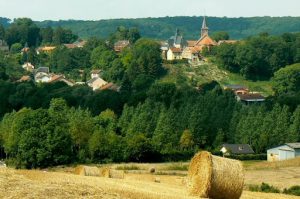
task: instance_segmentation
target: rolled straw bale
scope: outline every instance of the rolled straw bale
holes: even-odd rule
[[[99,168],[95,167],[83,166],[79,166],[75,168],[75,173],[79,175],[88,176],[100,176]]]
[[[244,181],[244,172],[243,167],[240,161],[219,157],[211,155],[209,152],[200,152],[195,155],[192,159],[189,168],[187,180],[187,184],[188,190],[190,195],[200,197],[206,198],[221,199],[236,199],[240,198],[243,189]]]
[[[109,170],[109,178],[120,179],[124,179],[125,174],[123,170],[111,170],[113,169]]]
[[[103,167],[99,169],[100,175],[100,177],[104,177],[109,178],[110,174],[110,168],[106,167]]]

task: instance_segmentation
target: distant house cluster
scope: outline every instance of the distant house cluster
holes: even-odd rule
[[[265,101],[265,97],[260,94],[261,93],[251,91],[247,88],[243,86],[239,85],[225,85],[224,88],[225,90],[229,90],[233,91],[236,97],[237,101],[239,101],[243,102],[247,104],[252,103],[257,103]]]
[[[128,40],[119,40],[121,41],[116,41],[118,42],[114,43],[114,51],[118,53],[123,51],[124,49],[130,45],[130,41]]]
[[[206,18],[204,17],[201,30],[200,38],[197,40],[185,40],[182,35],[180,35],[179,31],[177,28],[175,35],[170,37],[167,41],[161,43],[161,47],[162,53],[163,58],[167,60],[177,60],[186,59],[190,61],[191,62],[197,62],[201,60],[201,53],[205,48],[209,49],[213,46],[219,45],[223,43],[232,43],[237,42],[233,40],[227,41],[223,40],[218,42],[214,41],[209,35],[209,29],[206,22]]]

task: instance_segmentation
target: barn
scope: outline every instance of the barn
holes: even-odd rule
[[[300,157],[300,143],[287,143],[267,150],[267,157],[268,161],[272,162],[274,161],[278,161],[290,159],[297,157]]]

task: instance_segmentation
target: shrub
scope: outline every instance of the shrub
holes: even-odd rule
[[[267,158],[267,154],[250,154],[236,155],[230,154],[232,155],[226,156],[228,158],[240,160],[266,160]]]
[[[263,182],[260,186],[258,185],[249,185],[249,190],[254,192],[258,192],[273,193],[280,193],[280,190],[277,188],[268,184]]]
[[[294,186],[293,186],[288,189],[284,189],[283,193],[286,194],[300,196],[300,186],[298,185]]]
[[[134,165],[122,165],[118,166],[114,169],[119,170],[140,170],[140,168],[138,166]]]

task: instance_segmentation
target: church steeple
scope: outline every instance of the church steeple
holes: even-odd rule
[[[201,31],[201,38],[204,36],[208,35],[209,28],[207,26],[206,22],[206,18],[204,15],[203,20]]]

